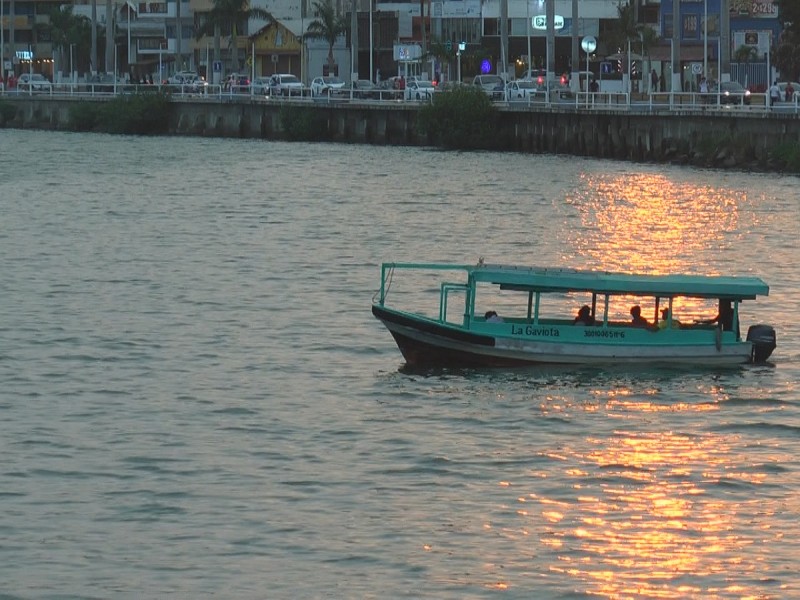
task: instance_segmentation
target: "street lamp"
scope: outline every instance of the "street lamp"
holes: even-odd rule
[[[3,25],[4,5],[4,1],[0,0],[0,78],[4,79],[5,77],[4,47],[4,30]]]
[[[704,37],[704,44],[703,67],[703,77],[708,78],[708,63],[707,65],[708,57],[708,0],[704,0],[704,29],[703,33]]]

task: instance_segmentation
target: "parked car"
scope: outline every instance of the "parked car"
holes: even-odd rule
[[[267,76],[261,76],[253,79],[251,85],[253,94],[259,95],[263,95],[268,96],[270,93],[270,87],[271,77]]]
[[[208,83],[198,73],[190,71],[182,71],[175,74],[168,78],[167,83],[182,92],[197,93],[203,93],[207,92]]]
[[[113,88],[115,81],[113,74],[98,73],[93,75],[87,76],[86,81],[87,87],[104,90]],[[125,82],[119,76],[116,80],[116,85],[123,85]]]
[[[493,100],[504,99],[505,95],[505,84],[502,78],[498,75],[479,75],[474,77],[473,81],[473,85],[479,86],[486,94],[490,96]]]
[[[270,95],[295,96],[302,96],[304,92],[305,87],[298,77],[292,74],[275,74],[271,76],[270,87]]]
[[[167,78],[167,83],[171,85],[180,85],[185,83],[185,82],[193,80],[199,76],[196,72],[192,71],[179,71]]]
[[[369,80],[360,79],[354,82],[351,82],[351,90],[353,98],[362,99],[378,99],[380,95],[379,88]]]
[[[249,93],[250,87],[250,79],[248,75],[237,74],[232,74],[228,75],[223,86],[224,91],[231,93]]]
[[[544,93],[540,87],[535,81],[526,79],[518,79],[508,83],[506,87],[506,99],[509,101],[526,101],[535,97],[538,93],[544,99]]]
[[[416,79],[409,82],[408,81],[405,92],[405,100],[411,100],[421,101],[433,99],[432,98],[436,88],[431,81]]]
[[[709,91],[718,95],[720,104],[741,105],[750,105],[751,101],[751,94],[749,90],[736,81],[729,81],[710,85]]]
[[[777,84],[779,89],[781,93],[781,101],[788,102],[794,102],[796,98],[800,102],[800,83],[796,82],[791,82],[791,85],[793,89],[793,94],[789,97],[786,96],[786,89],[790,83],[788,82],[782,82]]]
[[[527,69],[518,79],[524,80],[528,80],[536,82],[541,85],[545,82],[547,77],[547,73],[546,69]]]
[[[337,76],[318,76],[313,79],[310,86],[312,96],[324,96],[335,93],[342,90],[345,86],[345,82]]]
[[[28,73],[22,73],[17,80],[17,87],[20,91],[47,92],[51,91],[52,87],[51,83],[44,75],[36,73],[32,74]]]

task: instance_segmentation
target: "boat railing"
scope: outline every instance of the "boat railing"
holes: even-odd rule
[[[470,286],[462,283],[442,283],[441,286],[440,296],[439,319],[441,323],[447,323],[447,311],[449,292],[462,292],[469,295]]]

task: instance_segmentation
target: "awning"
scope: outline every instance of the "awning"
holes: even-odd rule
[[[619,52],[617,53],[606,56],[606,60],[616,61],[617,60],[627,60],[629,57],[633,62],[634,60],[638,61],[643,59],[640,54],[633,52],[629,54],[625,52]]]
[[[694,45],[690,46],[684,45],[680,47],[679,54],[680,61],[692,61],[703,62],[703,46]],[[649,49],[649,57],[651,61],[658,61],[667,62],[671,61],[671,47],[668,45],[664,46],[657,46]],[[712,44],[709,40],[708,51],[709,49],[709,60],[716,60],[716,44]]]

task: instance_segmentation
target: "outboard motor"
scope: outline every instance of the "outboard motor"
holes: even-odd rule
[[[751,363],[762,363],[767,360],[776,347],[776,334],[774,328],[768,325],[758,324],[749,327],[746,340],[752,342],[751,355]]]

